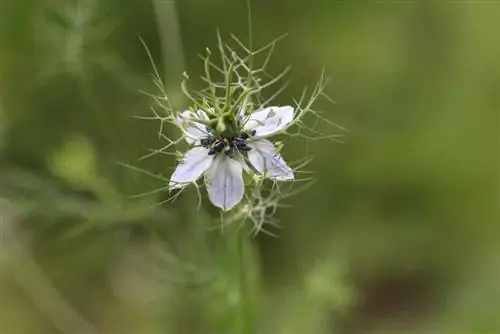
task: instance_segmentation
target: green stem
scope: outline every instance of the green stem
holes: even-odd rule
[[[164,80],[168,80],[166,84],[167,88],[167,92],[176,92],[178,84],[182,80],[182,76],[185,68],[185,63],[182,44],[180,26],[176,5],[176,1],[168,1],[152,0],[154,10],[156,17],[161,43],[164,69]],[[181,107],[184,101],[178,94],[170,94],[170,98],[171,102],[175,108]]]
[[[238,263],[239,295],[240,295],[240,312],[241,334],[254,334],[254,328],[253,309],[252,305],[251,290],[249,287],[249,275],[247,272],[247,267],[251,263],[247,263],[248,255],[246,252],[246,240],[247,235],[243,229],[237,229],[236,232],[237,241]]]
[[[251,15],[252,17],[250,1],[251,0],[247,0],[246,3],[248,14],[248,47],[251,52],[253,52],[253,33],[252,20]],[[253,82],[252,83],[253,76],[253,72],[252,74],[253,68],[254,58],[253,53],[250,57],[249,62],[249,69],[250,69],[248,73],[248,86],[252,88]]]

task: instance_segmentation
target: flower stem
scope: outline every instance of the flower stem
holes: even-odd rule
[[[246,253],[246,241],[247,236],[241,228],[236,231],[237,235],[238,269],[239,286],[241,323],[241,334],[254,334],[254,328],[253,310],[251,300],[251,292],[249,288],[248,281],[249,277],[246,270],[248,265],[247,260],[248,256]]]

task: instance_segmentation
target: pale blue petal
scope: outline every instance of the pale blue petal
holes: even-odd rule
[[[248,153],[248,158],[251,163],[258,172],[270,178],[280,181],[294,180],[294,172],[286,163],[276,149],[273,143],[264,139],[260,139],[255,141],[249,141],[248,145],[251,149]]]
[[[294,115],[294,109],[290,106],[286,106],[282,107],[269,107],[253,113],[249,116],[244,126],[244,130],[256,130],[255,137],[266,137],[281,131],[286,128],[289,123],[293,121]]]
[[[213,161],[213,156],[208,155],[208,150],[203,147],[195,147],[186,152],[181,162],[177,167],[173,174],[172,174],[169,186],[170,190],[174,189],[179,188],[187,184],[195,181],[209,168]]]
[[[189,110],[185,111],[177,115],[177,124],[183,131],[185,135],[185,140],[190,144],[192,144],[201,138],[207,136],[207,131],[205,125],[198,123],[192,120],[206,120],[209,118],[203,110],[199,110],[195,113]]]
[[[244,193],[244,185],[242,173],[242,166],[240,162],[227,157],[225,154],[220,154],[215,158],[214,162],[205,174],[208,194],[210,201],[216,206],[225,211],[232,209],[235,206],[242,200]]]

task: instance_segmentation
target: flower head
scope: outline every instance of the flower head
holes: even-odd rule
[[[245,189],[243,178],[243,171],[267,177],[276,181],[287,181],[295,179],[293,171],[286,163],[278,152],[274,144],[266,139],[285,130],[292,122],[294,118],[294,109],[290,106],[282,107],[268,107],[244,116],[242,111],[235,117],[227,119],[221,118],[217,120],[211,119],[204,110],[199,110],[195,112],[185,111],[177,115],[177,124],[185,135],[186,141],[192,146],[185,154],[171,177],[169,186],[171,190],[183,187],[198,180],[202,176],[204,176],[209,198],[214,205],[225,211],[231,209],[241,201],[244,195]]]
[[[188,87],[189,76],[185,73],[180,89],[186,100],[192,107],[188,110],[179,113],[168,96],[158,71],[155,66],[154,81],[162,95],[152,95],[158,107],[165,115],[158,114],[153,106],[153,116],[144,118],[160,120],[159,136],[167,140],[168,144],[144,156],[148,157],[160,153],[169,154],[168,149],[184,140],[191,146],[182,156],[168,183],[169,190],[183,189],[190,184],[195,184],[203,176],[210,201],[224,211],[230,210],[240,203],[246,194],[246,204],[236,213],[248,216],[260,227],[266,219],[269,207],[277,207],[278,200],[287,196],[282,186],[274,186],[266,192],[266,198],[261,194],[265,179],[276,181],[306,181],[311,178],[295,178],[295,174],[311,160],[306,159],[292,170],[279,153],[281,146],[269,140],[273,135],[282,134],[309,140],[323,138],[335,139],[336,135],[323,134],[316,128],[317,122],[311,127],[305,124],[304,117],[310,113],[323,123],[334,124],[311,107],[321,95],[331,101],[324,93],[326,83],[322,74],[318,84],[308,93],[305,88],[299,99],[294,100],[294,107],[288,106],[266,107],[286,88],[286,83],[269,95],[266,90],[280,83],[290,67],[272,76],[265,70],[278,38],[257,51],[247,47],[235,37],[231,36],[236,43],[237,50],[231,45],[223,42],[218,33],[218,48],[220,55],[220,65],[211,61],[212,52],[208,48],[204,61],[204,73],[200,77],[206,84],[205,88],[192,91]],[[162,133],[164,122],[175,125],[183,132],[181,137],[171,138]],[[265,60],[261,65],[255,66],[256,56],[263,56]],[[252,176],[244,181],[244,172]],[[296,130],[290,129],[297,124]]]

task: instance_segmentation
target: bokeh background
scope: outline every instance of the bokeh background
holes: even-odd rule
[[[322,132],[342,134],[344,143],[283,138],[287,160],[315,157],[307,167],[318,182],[287,200],[275,216],[280,226],[267,228],[276,236],[262,234],[252,237],[247,272],[253,279],[257,333],[500,333],[500,248],[498,159],[500,88],[500,1],[351,1],[251,0],[252,32],[256,48],[287,32],[287,37],[278,43],[268,69],[273,74],[291,63],[290,85],[275,101],[283,105],[317,82],[323,68],[331,83],[325,92],[337,102],[318,101],[317,108],[348,132],[320,124]],[[167,192],[132,197],[164,186],[175,165],[174,158],[162,154],[139,161],[139,157],[166,143],[158,138],[159,123],[133,117],[150,115],[151,98],[139,91],[157,93],[150,75],[153,69],[139,38],[145,41],[174,101],[181,107],[187,106],[178,90],[182,71],[187,71],[195,84],[203,66],[198,56],[207,48],[217,49],[216,28],[229,42],[229,33],[248,40],[248,11],[244,1],[214,0],[145,1],[141,0],[4,0],[0,1],[0,126],[1,130],[0,213],[0,334],[44,333],[238,333],[240,314],[234,247],[219,230],[219,214],[205,201],[199,210],[195,191],[187,192],[176,201],[159,204],[168,198]],[[131,164],[152,176],[119,164]],[[166,126],[165,135],[176,130]]]

